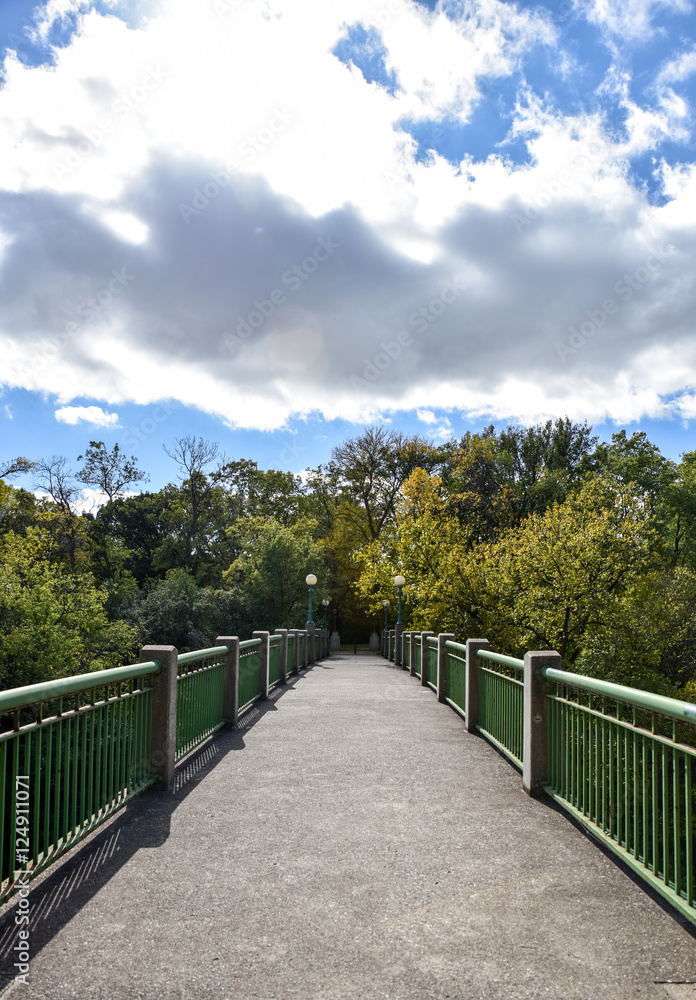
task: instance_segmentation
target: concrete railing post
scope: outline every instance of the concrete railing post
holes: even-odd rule
[[[308,637],[307,642],[307,651],[308,649],[307,660],[309,666],[316,662],[315,641],[315,624],[312,622],[306,622],[306,628]]]
[[[259,650],[260,660],[260,696],[263,700],[268,697],[269,687],[269,660],[270,646],[269,642],[270,632],[259,630],[252,633],[252,639],[261,639],[262,643]]]
[[[141,648],[139,663],[156,660],[163,664],[163,669],[157,674],[152,675],[152,717],[150,772],[157,775],[162,779],[149,787],[157,791],[171,791],[173,787],[176,751],[176,718],[177,696],[178,652],[176,647],[169,645],[152,645]]]
[[[528,651],[524,657],[523,753],[523,789],[530,795],[535,796],[542,793],[542,787],[547,779],[547,732],[548,706],[547,695],[552,687],[537,672],[541,667],[548,666],[563,670],[562,657],[555,651]]]
[[[465,688],[465,723],[468,732],[475,732],[480,718],[479,710],[480,694],[480,663],[476,655],[477,650],[489,648],[488,640],[475,638],[466,640],[466,665]]]
[[[448,664],[446,642],[455,640],[455,635],[451,633],[440,633],[438,636],[438,661],[437,684],[437,693],[438,701],[442,702],[446,702],[447,682],[447,670]]]
[[[284,684],[287,679],[287,664],[288,642],[288,629],[279,628],[275,630],[275,634],[280,635],[281,637],[280,656],[280,682]]]
[[[425,631],[420,633],[421,637],[420,665],[421,683],[422,686],[427,686],[428,664],[428,647],[427,638],[435,634],[431,631]]]
[[[303,643],[305,652],[304,655],[304,662],[302,662],[302,657],[297,669],[304,668],[308,667],[308,650],[309,646],[308,633],[306,629],[301,629],[303,630],[299,630],[299,636]]]
[[[223,701],[223,716],[233,728],[237,726],[238,720],[238,689],[239,667],[239,637],[232,637],[220,636],[216,638],[215,645],[228,647],[229,651],[225,658]]]
[[[402,637],[406,627],[402,624],[396,624],[395,629],[395,666],[403,666]]]
[[[410,651],[409,652],[409,668],[411,676],[415,676],[417,666],[416,659],[417,651],[416,638],[419,633],[412,631],[409,634]]]

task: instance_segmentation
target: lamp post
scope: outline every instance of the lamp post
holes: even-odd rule
[[[398,614],[394,632],[394,660],[395,666],[402,666],[403,650],[403,643],[402,638],[404,630],[404,626],[402,616],[402,588],[406,581],[404,577],[399,574],[394,577],[394,582],[397,588],[398,594]]]
[[[397,587],[398,595],[398,615],[396,625],[403,625],[402,614],[402,589],[405,584],[405,578],[401,575],[394,576],[394,582]]]
[[[306,576],[306,584],[308,585],[309,593],[309,598],[308,623],[313,623],[313,612],[312,603],[314,586],[317,582],[317,577],[311,573]]]
[[[384,613],[384,631],[386,632],[388,630],[387,611],[388,613],[389,602],[386,600],[383,601]]]
[[[324,630],[327,631],[327,611],[330,601],[327,597],[322,600],[322,604],[324,608]]]

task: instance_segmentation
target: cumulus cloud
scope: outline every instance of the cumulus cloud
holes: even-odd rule
[[[0,99],[0,140],[9,151],[0,168],[0,340],[2,384],[53,394],[63,421],[115,426],[117,413],[69,404],[87,395],[108,407],[173,399],[215,415],[231,426],[272,429],[311,411],[360,422],[401,409],[453,408],[466,414],[530,420],[563,414],[595,421],[671,414],[695,383],[693,256],[693,175],[684,168],[657,164],[666,198],[654,205],[630,179],[625,157],[647,150],[682,119],[677,108],[649,113],[625,93],[630,140],[611,138],[596,112],[561,112],[521,89],[509,134],[526,145],[526,161],[516,163],[497,152],[455,163],[437,154],[419,160],[413,138],[399,127],[405,116],[468,120],[490,82],[512,77],[524,53],[557,38],[547,14],[500,2],[441,3],[434,13],[408,1],[379,28],[398,89],[391,93],[331,53],[346,29],[346,6],[336,0],[233,4],[222,14],[213,6],[172,0],[138,30],[90,11],[70,44],[56,53],[56,67],[28,67],[10,58]],[[350,22],[374,23],[374,0],[354,0]],[[620,9],[605,3],[604,24]]]
[[[437,418],[435,414],[432,410],[424,409],[417,409],[417,415],[418,419],[427,424],[433,424],[437,423]]]
[[[108,413],[96,406],[65,406],[55,411],[55,418],[60,422],[73,426],[79,423],[86,423],[98,427],[105,427],[110,428],[118,426],[118,415],[114,413]]]

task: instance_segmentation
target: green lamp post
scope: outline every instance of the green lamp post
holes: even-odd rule
[[[386,600],[383,601],[384,613],[384,632],[388,631],[388,624],[387,615],[389,604],[390,603]]]
[[[322,604],[324,608],[324,630],[327,631],[327,611],[330,601],[327,597],[322,600]]]
[[[396,625],[403,625],[402,612],[402,589],[405,584],[405,578],[401,575],[396,575],[394,578],[394,582],[397,587],[398,595],[398,615]]]
[[[309,593],[309,606],[307,623],[313,623],[313,607],[312,605],[314,586],[317,582],[317,577],[311,573],[306,576],[306,584],[308,585]]]

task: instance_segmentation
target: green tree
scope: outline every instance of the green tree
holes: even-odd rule
[[[214,481],[223,485],[228,497],[228,510],[231,517],[252,517],[271,518],[287,526],[301,516],[305,493],[300,476],[281,470],[261,470],[255,461],[243,459],[224,463],[213,477]]]
[[[172,644],[182,651],[211,647],[218,635],[243,634],[244,624],[238,600],[230,591],[198,586],[193,578],[179,567],[169,572],[164,580],[152,580],[131,603],[125,613],[126,619],[136,630],[142,644]]]
[[[134,661],[137,654],[136,633],[125,622],[109,622],[105,607],[107,596],[89,573],[71,573],[65,564],[57,563],[51,557],[53,539],[46,529],[28,527],[25,537],[9,532],[0,539],[0,684],[6,688],[115,666]]]
[[[307,617],[308,593],[305,578],[312,571],[319,581],[315,589],[317,604],[325,590],[326,576],[323,557],[323,547],[314,540],[314,526],[312,522],[299,522],[286,526],[272,519],[248,518],[243,533],[244,541],[242,552],[223,575],[228,586],[232,587],[244,603],[247,621],[256,628],[303,627]]]
[[[78,461],[84,461],[84,465],[77,473],[78,480],[88,485],[96,487],[106,494],[110,502],[123,495],[127,488],[139,482],[146,481],[150,478],[138,468],[135,456],[127,458],[120,450],[117,442],[110,453],[102,441],[90,441],[90,445],[84,455],[78,455]]]

